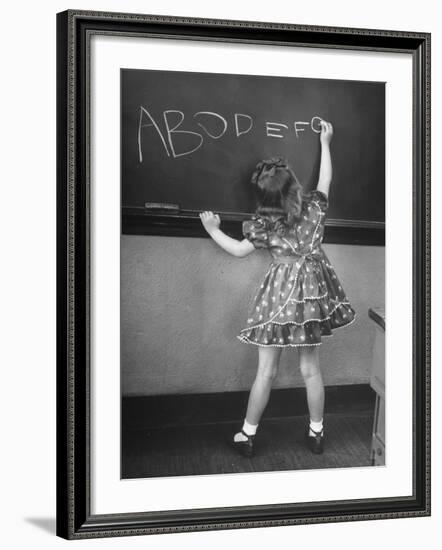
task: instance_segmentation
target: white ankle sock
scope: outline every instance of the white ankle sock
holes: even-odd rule
[[[258,424],[255,425],[251,424],[245,419],[244,422],[242,429],[248,435],[255,435],[257,430]]]
[[[254,425],[247,422],[245,419],[243,425],[242,430],[248,435],[255,435],[257,430],[258,424]],[[234,441],[236,442],[247,441],[247,437],[241,432],[238,432],[234,437]]]
[[[315,433],[313,432],[321,433],[321,432],[323,429],[323,419],[320,420],[322,421],[316,422],[315,422],[310,419],[310,430],[309,432],[310,436],[315,436]],[[312,431],[313,429],[314,431],[314,432]]]

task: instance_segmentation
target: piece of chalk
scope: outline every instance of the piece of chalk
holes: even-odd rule
[[[146,204],[145,202],[145,208],[151,210],[158,210],[175,211],[179,211],[180,209],[179,205],[177,204],[165,203],[147,202]]]

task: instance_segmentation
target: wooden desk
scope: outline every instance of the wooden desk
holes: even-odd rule
[[[368,315],[372,320],[375,333],[374,339],[372,367],[370,378],[370,384],[376,393],[376,399],[372,438],[371,455],[372,465],[385,465],[385,309],[377,307],[368,309]]]

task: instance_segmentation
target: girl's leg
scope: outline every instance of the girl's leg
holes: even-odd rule
[[[272,385],[278,371],[281,348],[275,347],[259,347],[259,356],[257,373],[249,395],[246,417],[242,428],[247,435],[255,435],[260,419],[268,402]],[[234,437],[235,442],[245,441],[247,438],[242,432],[238,432]]]
[[[257,373],[250,392],[246,416],[246,420],[249,424],[256,425],[258,424],[268,402],[272,385],[278,371],[281,348],[275,347],[259,347],[259,357]]]
[[[324,408],[324,387],[321,373],[319,365],[319,357],[318,346],[303,346],[299,348],[300,366],[301,372],[306,386],[308,406],[310,415],[310,421],[316,424],[322,423]]]

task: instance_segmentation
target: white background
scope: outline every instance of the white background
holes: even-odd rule
[[[205,3],[193,0],[183,3],[176,1],[109,1],[35,4],[27,2],[3,9],[1,114],[2,144],[2,213],[0,217],[2,244],[2,369],[4,376],[1,404],[2,432],[2,542],[5,547],[51,548],[65,544],[139,546],[149,544],[151,548],[171,548],[177,545],[186,548],[224,547],[228,545],[254,544],[258,548],[279,544],[293,547],[299,545],[343,549],[400,546],[404,549],[413,548],[441,534],[442,507],[440,465],[442,461],[441,434],[441,348],[438,333],[442,327],[437,315],[441,302],[440,285],[433,285],[433,516],[429,518],[227,531],[88,541],[69,543],[54,537],[55,495],[55,13],[69,7],[74,8],[240,19],[433,32],[433,212],[437,212],[442,196],[438,182],[441,178],[441,161],[435,156],[442,146],[438,128],[441,122],[442,70],[442,33],[436,1],[389,3],[373,0],[368,10],[355,9],[353,2],[341,0],[330,2],[320,0],[307,4],[296,4],[282,0]],[[433,214],[433,282],[442,278],[441,238],[441,220]]]

